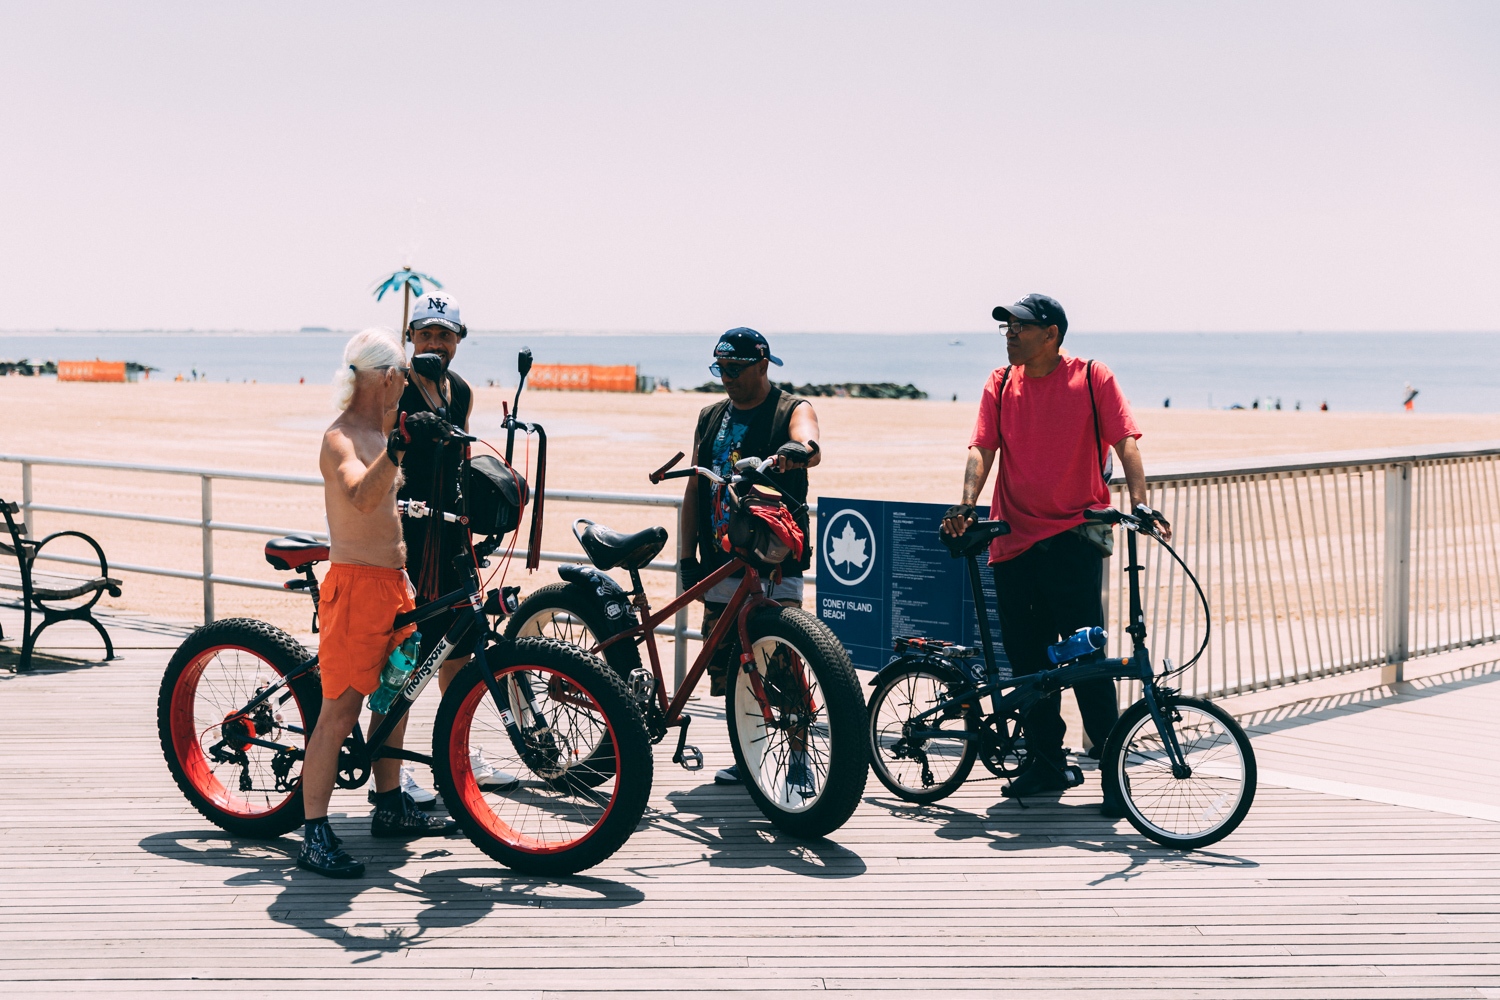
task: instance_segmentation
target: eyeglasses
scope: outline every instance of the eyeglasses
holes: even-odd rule
[[[737,378],[747,369],[754,367],[760,362],[743,362],[739,363],[724,361],[716,361],[709,366],[709,371],[716,377],[726,377],[732,380]]]
[[[1044,324],[1031,322],[1018,322],[1012,321],[1000,325],[1001,329],[1011,333],[1019,333],[1024,327],[1040,327]]]

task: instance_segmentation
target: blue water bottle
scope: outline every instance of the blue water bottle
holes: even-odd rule
[[[1079,629],[1066,639],[1049,647],[1046,654],[1053,664],[1060,665],[1079,658],[1097,650],[1103,649],[1107,642],[1107,632],[1101,627],[1088,627]]]
[[[388,712],[397,694],[405,684],[408,677],[414,668],[419,649],[420,633],[415,631],[406,641],[392,651],[382,671],[380,687],[370,695],[367,704],[372,711],[383,714]]]

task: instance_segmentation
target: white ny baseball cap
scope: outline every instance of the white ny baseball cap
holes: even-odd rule
[[[466,328],[460,319],[460,308],[452,296],[445,292],[433,290],[416,297],[414,307],[408,327],[408,333],[425,327],[438,326],[443,327],[457,333],[461,339],[466,336]]]

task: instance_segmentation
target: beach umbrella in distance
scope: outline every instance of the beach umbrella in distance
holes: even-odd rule
[[[403,335],[410,316],[409,302],[412,295],[422,295],[426,284],[441,290],[442,284],[432,276],[416,271],[407,266],[378,282],[374,292],[376,298],[379,302],[387,292],[393,293],[400,288],[403,294],[403,317],[400,329]]]

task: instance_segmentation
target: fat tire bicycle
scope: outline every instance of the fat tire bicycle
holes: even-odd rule
[[[1077,683],[1101,678],[1138,680],[1143,696],[1121,715],[1106,740],[1100,761],[1101,778],[1124,805],[1125,818],[1144,836],[1165,846],[1187,850],[1215,843],[1235,830],[1251,808],[1257,784],[1256,762],[1248,736],[1226,711],[1206,699],[1186,697],[1162,683],[1174,670],[1167,660],[1161,673],[1153,669],[1140,594],[1137,536],[1143,532],[1158,541],[1186,571],[1207,611],[1207,602],[1192,573],[1156,530],[1156,513],[1142,505],[1132,515],[1112,508],[1085,512],[1089,522],[1123,525],[1127,538],[1131,656],[1109,660],[1092,651],[1045,671],[1012,679],[999,678],[977,558],[995,537],[1010,532],[1004,521],[978,521],[962,536],[940,535],[953,557],[967,559],[968,579],[978,615],[981,648],[973,648],[921,637],[896,639],[896,657],[871,680],[869,741],[874,772],[885,788],[904,800],[928,804],[950,795],[968,778],[977,759],[998,777],[1015,777],[1029,767],[1055,765],[1029,756],[1023,722],[1031,707]],[[1072,766],[1065,768],[1072,783],[1082,782],[1082,773]],[[1208,645],[1207,630],[1197,654],[1179,670],[1190,666]],[[969,663],[983,657],[982,682]]]
[[[435,648],[412,671],[384,718],[366,741],[357,723],[340,750],[336,786],[352,790],[367,783],[375,759],[398,759],[430,765],[446,805],[467,837],[494,860],[523,873],[548,876],[579,872],[608,858],[628,839],[644,813],[652,784],[653,762],[645,722],[624,682],[596,658],[571,645],[543,638],[510,639],[490,628],[490,617],[504,618],[514,597],[495,589],[484,595],[477,570],[505,536],[491,535],[454,560],[467,585],[395,618],[396,629],[456,610],[460,612]],[[307,738],[316,725],[322,699],[317,657],[281,629],[256,619],[226,619],[195,630],[176,651],[161,682],[158,700],[158,734],[170,771],[189,802],[208,820],[233,834],[274,838],[294,830],[305,822],[300,776]],[[453,679],[438,707],[431,755],[385,745],[396,726],[449,655],[476,630],[481,639],[469,664]],[[293,536],[267,544],[268,561],[304,574],[288,588],[318,591],[313,566],[328,557],[328,546],[314,538]],[[521,778],[517,786],[502,793],[479,788],[469,752],[488,733],[485,746],[507,748],[494,763]],[[465,523],[468,516],[402,501],[403,516],[430,516]],[[510,429],[533,430],[510,415]],[[455,432],[453,438],[470,443],[477,439]]]
[[[702,751],[686,743],[691,717],[682,711],[718,648],[729,650],[726,708],[729,741],[746,790],[761,812],[782,831],[803,838],[823,838],[844,824],[860,803],[867,779],[866,708],[861,688],[846,650],[822,622],[800,609],[785,608],[763,595],[763,574],[773,569],[748,546],[737,546],[732,559],[653,614],[639,574],[665,546],[668,532],[660,526],[626,535],[581,518],[572,528],[593,566],[564,566],[558,571],[565,581],[540,588],[524,599],[507,624],[508,637],[545,636],[575,644],[599,655],[626,681],[644,716],[653,744],[675,729],[679,730],[672,761],[691,771],[703,767]],[[674,696],[668,699],[654,631],[722,581],[743,570],[741,582]],[[650,476],[652,483],[698,475],[724,486],[731,511],[741,511],[752,494],[791,506],[797,502],[781,493],[767,474],[773,460],[743,457],[728,481],[711,470],[695,466],[668,472],[685,456],[681,453]],[[632,589],[626,593],[605,571],[619,567],[629,573]],[[642,664],[641,645],[649,656],[649,669]]]

